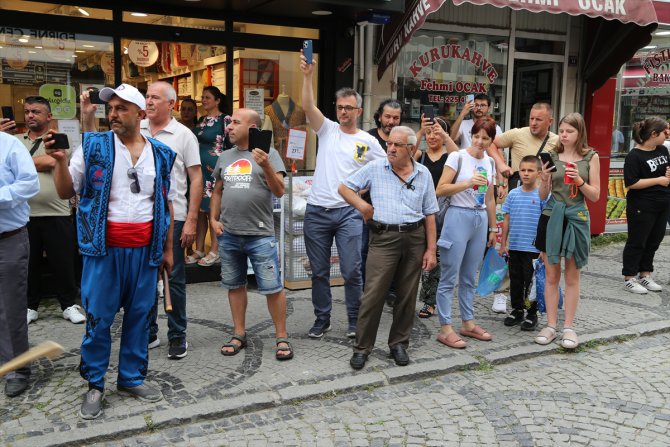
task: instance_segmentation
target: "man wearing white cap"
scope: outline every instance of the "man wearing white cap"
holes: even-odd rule
[[[110,328],[119,309],[124,309],[118,368],[117,390],[141,400],[153,402],[163,399],[160,391],[144,383],[148,367],[149,313],[154,303],[159,269],[171,270],[173,264],[172,245],[172,207],[171,172],[175,157],[174,152],[162,143],[142,136],[139,123],[145,116],[145,97],[135,88],[125,83],[115,89],[107,88],[100,90],[100,98],[108,103],[108,119],[112,132],[85,132],[82,144],[75,151],[68,167],[64,151],[49,149],[53,144],[50,134],[45,137],[45,146],[56,161],[54,180],[59,197],[66,199],[79,193],[81,198],[77,218],[78,240],[83,259],[81,293],[83,306],[87,315],[86,330],[81,347],[80,373],[90,386],[80,409],[80,418],[93,420],[101,415],[105,385],[104,378],[108,367],[111,348]]]

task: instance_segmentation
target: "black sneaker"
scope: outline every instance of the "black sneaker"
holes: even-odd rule
[[[511,312],[509,316],[504,319],[504,325],[510,327],[519,324],[524,321],[524,311],[522,310],[516,310],[516,309]]]
[[[186,357],[187,353],[188,344],[185,336],[180,336],[182,337],[177,337],[173,339],[169,340],[169,350],[168,359],[180,359]]]
[[[321,338],[327,332],[331,330],[330,320],[325,321],[321,321],[317,319],[314,324],[312,328],[309,330],[308,335],[311,338]]]
[[[95,419],[102,415],[103,411],[104,392],[96,389],[90,389],[86,394],[80,408],[79,414],[80,418],[87,420]]]
[[[534,331],[538,324],[538,318],[536,314],[528,314],[525,319],[520,325],[520,329],[524,331]]]

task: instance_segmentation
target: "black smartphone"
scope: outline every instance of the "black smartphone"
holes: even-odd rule
[[[422,108],[421,112],[424,116],[424,118],[429,118],[431,122],[434,122],[435,114],[433,105],[423,105]]]
[[[253,127],[249,127],[249,151],[251,151],[255,148],[258,148],[269,154],[272,136],[272,131],[268,130],[263,130]]]
[[[313,58],[313,44],[312,40],[303,40],[303,53],[306,59],[306,63],[308,64],[312,64]]]
[[[9,119],[10,121],[14,121],[15,119],[12,106],[2,106],[2,112],[3,118]]]
[[[91,103],[94,104],[104,104],[105,102],[100,99],[99,92],[98,90],[93,90],[89,91],[89,98]]]
[[[51,133],[54,143],[51,147],[51,149],[69,149],[70,147],[68,138],[66,134],[62,133]]]
[[[540,158],[542,165],[543,165],[548,163],[548,168],[551,170],[556,170],[556,167],[552,159],[550,154],[546,152],[542,152],[537,156]]]

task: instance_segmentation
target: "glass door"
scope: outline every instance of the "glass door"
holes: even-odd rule
[[[551,104],[556,115],[560,101],[560,85],[562,69],[562,64],[557,62],[550,62],[526,60],[516,60],[514,70],[513,98],[512,105],[512,128],[524,127],[528,125],[528,119],[532,105],[538,102],[547,102]],[[556,123],[551,128],[554,130]]]

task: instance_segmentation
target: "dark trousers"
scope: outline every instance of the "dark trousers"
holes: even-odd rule
[[[26,302],[29,251],[29,239],[25,228],[20,233],[0,240],[0,366],[5,363],[28,350],[28,329],[26,317]],[[26,365],[8,374],[5,378],[27,378],[30,374],[30,366]]]
[[[425,230],[423,226],[409,232],[403,233],[387,231],[380,233],[371,232],[369,254],[366,269],[367,273],[366,284],[359,311],[354,352],[369,354],[373,349],[390,282],[394,279],[396,286],[396,299],[393,309],[393,320],[388,338],[389,347],[400,344],[407,348],[414,321],[416,299],[423,257],[426,247]]]
[[[528,309],[528,315],[535,315],[537,312],[537,301],[529,302],[528,298],[531,284],[534,272],[533,265],[533,261],[538,258],[539,253],[509,250],[508,268],[510,280],[510,289],[511,305],[514,310],[523,310]]]
[[[62,310],[74,305],[77,294],[77,285],[75,281],[75,266],[78,261],[75,240],[75,233],[71,216],[49,216],[45,217],[31,217],[27,225],[30,244],[29,271],[28,276],[28,309],[38,310],[41,298],[42,269],[43,253],[46,252],[48,265],[52,273],[52,283]]]
[[[174,265],[169,277],[169,290],[173,308],[172,312],[167,313],[168,321],[168,339],[172,340],[178,337],[185,336],[187,323],[186,310],[186,282],[184,255],[184,249],[181,245],[180,239],[185,221],[175,221],[173,228],[173,253]],[[158,315],[158,296],[156,296],[156,300],[150,314],[150,336],[157,335],[158,331],[157,317]]]
[[[655,210],[642,210],[633,202],[629,201],[626,208],[628,227],[628,238],[623,251],[623,264],[622,275],[627,276],[635,276],[640,272],[653,272],[653,262],[654,256],[664,237],[669,210],[668,206],[660,206]]]
[[[367,223],[363,222],[362,226],[361,241],[361,274],[363,285],[365,288],[366,276],[366,265],[368,256],[369,248],[369,238],[370,232]],[[392,281],[388,291],[389,299],[395,302],[395,285]]]

